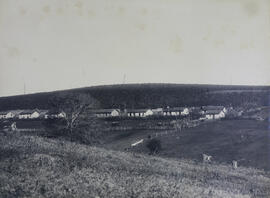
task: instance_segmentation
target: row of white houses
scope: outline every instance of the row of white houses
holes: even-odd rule
[[[178,107],[168,108],[170,107],[165,108],[147,109],[126,109],[122,111],[119,109],[101,109],[93,110],[92,112],[95,116],[99,118],[116,117],[137,117],[160,116],[186,116],[190,114],[196,114],[200,115],[201,119],[217,119],[224,118],[227,112],[226,108],[222,106],[203,106],[201,107]],[[45,118],[43,119],[52,118],[64,118],[66,113],[62,112],[35,109],[33,110],[13,110],[2,112],[0,112],[0,119],[10,119],[14,118],[23,119],[30,119]]]
[[[56,112],[45,110],[34,109],[32,110],[16,110],[4,111],[0,112],[0,119],[11,119],[15,118],[20,119],[30,119],[45,118],[43,119],[52,118],[62,118],[65,116],[64,112]]]
[[[93,112],[96,116],[100,118],[115,117],[138,117],[159,116],[186,116],[193,113],[199,114],[201,117],[201,119],[217,119],[224,118],[227,112],[226,108],[222,106],[203,106],[201,107],[177,107],[169,108],[145,109],[126,109],[122,111],[119,109],[101,109],[93,111]]]
[[[156,108],[158,109],[126,109],[122,111],[119,109],[104,109],[94,110],[93,112],[96,116],[101,118],[110,117],[121,117],[119,116],[128,117],[144,117],[156,115],[162,116],[169,116],[176,115],[174,116],[181,115],[188,115],[189,113],[189,109],[187,108],[169,108],[165,109],[165,110],[161,108]]]

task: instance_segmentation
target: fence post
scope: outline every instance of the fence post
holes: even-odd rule
[[[234,169],[237,169],[238,167],[238,162],[234,160],[233,159],[232,164]]]

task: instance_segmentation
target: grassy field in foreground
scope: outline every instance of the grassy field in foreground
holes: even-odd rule
[[[172,158],[189,159],[201,161],[203,153],[213,156],[213,160],[219,163],[224,163],[231,164],[232,160],[237,160],[240,166],[253,167],[270,171],[270,160],[269,153],[270,155],[269,125],[268,120],[263,121],[251,120],[218,120],[220,121],[209,122],[205,122],[194,128],[188,128],[181,131],[166,134],[158,137],[161,141],[162,150],[158,154],[158,156]],[[144,130],[146,131],[131,132],[123,131],[121,137],[117,132],[114,141],[109,142],[103,146],[109,149],[121,150],[133,143],[143,138],[146,139],[148,135],[152,135],[163,131]],[[141,153],[148,153],[149,151],[146,147],[146,143],[144,143],[131,150]]]
[[[270,177],[269,173],[254,169],[241,167],[235,170],[229,166],[210,164],[204,164],[186,160],[174,160],[138,154],[107,150],[69,142],[61,140],[55,140],[33,136],[27,136],[17,133],[13,134],[0,134],[0,197],[270,197]]]

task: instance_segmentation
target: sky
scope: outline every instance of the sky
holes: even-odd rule
[[[0,0],[0,96],[16,95],[25,93],[32,93],[98,85],[130,83],[174,83],[197,84],[228,84],[251,85],[270,85],[270,0],[121,0],[80,0],[76,1],[62,0],[26,0],[22,1],[12,0]]]

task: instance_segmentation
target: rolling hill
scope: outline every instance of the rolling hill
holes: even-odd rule
[[[50,92],[46,92],[33,94],[4,97],[0,97],[0,110],[23,109],[31,109],[36,108],[45,109],[49,108],[48,101],[51,98],[63,92],[76,93],[80,94],[83,93],[90,94],[100,102],[100,108],[151,108],[173,106],[187,106],[216,105],[228,105],[237,106],[250,103],[260,106],[264,106],[269,105],[269,100],[270,86],[238,86],[216,85],[194,85],[172,84],[125,84],[123,85],[115,85],[97,86]]]

